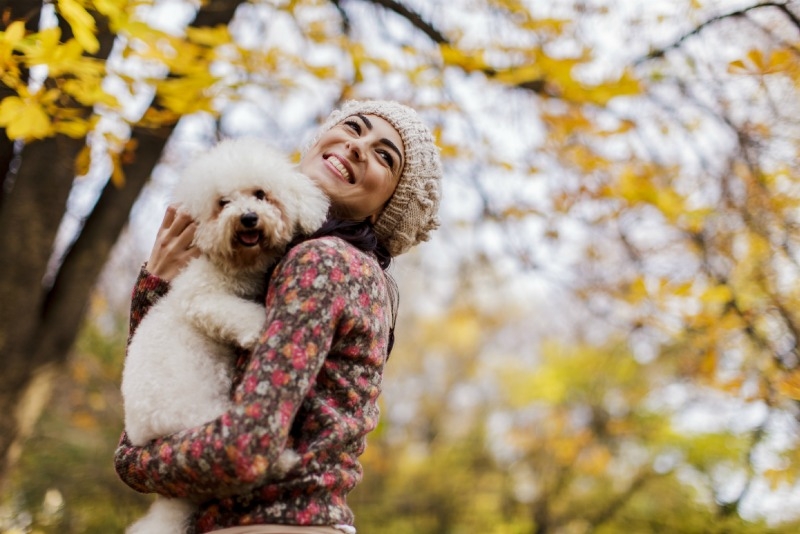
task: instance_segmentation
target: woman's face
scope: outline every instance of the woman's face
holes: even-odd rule
[[[339,217],[356,220],[369,218],[374,222],[394,192],[404,165],[404,149],[400,135],[386,120],[374,115],[357,114],[348,117],[323,134],[304,156],[300,163],[300,171],[310,177],[329,197],[333,212]]]

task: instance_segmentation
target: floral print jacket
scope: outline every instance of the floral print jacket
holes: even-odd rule
[[[292,248],[276,267],[269,283],[266,299],[267,318],[265,330],[255,351],[242,355],[236,365],[232,409],[209,423],[152,441],[142,447],[132,447],[124,432],[114,458],[116,470],[122,481],[137,491],[191,499],[200,506],[191,530],[201,532],[248,524],[353,525],[353,516],[345,497],[361,479],[362,471],[358,458],[364,450],[366,435],[377,426],[379,410],[377,405],[388,342],[391,315],[385,276],[375,259],[337,238],[325,237],[306,241]],[[152,304],[169,289],[169,284],[142,270],[133,293],[131,316],[131,333]],[[285,447],[295,449],[302,460],[281,479],[269,479],[268,471]]]

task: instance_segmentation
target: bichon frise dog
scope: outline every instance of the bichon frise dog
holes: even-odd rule
[[[223,141],[188,165],[176,187],[173,199],[198,222],[194,242],[202,254],[189,263],[172,281],[170,291],[151,308],[139,325],[129,345],[121,383],[127,435],[134,445],[143,445],[149,440],[208,422],[230,408],[230,392],[236,347],[253,349],[264,327],[265,309],[262,303],[268,267],[280,257],[291,240],[299,234],[309,234],[318,229],[326,218],[329,203],[323,192],[306,176],[298,172],[285,156],[255,139],[233,139]],[[173,534],[185,531],[194,506],[186,500],[157,498],[146,515],[128,528],[128,533]],[[276,475],[290,468],[297,454],[286,450],[276,468]]]

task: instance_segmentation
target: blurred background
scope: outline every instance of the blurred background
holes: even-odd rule
[[[119,384],[124,355],[130,292],[139,268],[149,253],[175,178],[188,160],[225,136],[257,135],[294,154],[332,107],[349,98],[393,98],[417,108],[437,134],[445,166],[442,226],[432,239],[396,261],[391,271],[402,292],[396,344],[386,371],[380,427],[369,437],[363,482],[350,497],[360,534],[790,533],[800,531],[800,348],[800,5],[797,1],[679,0],[214,0],[3,0],[0,4],[0,290],[0,533],[118,533],[149,506],[150,497],[137,494],[116,479],[111,458],[123,425]]]

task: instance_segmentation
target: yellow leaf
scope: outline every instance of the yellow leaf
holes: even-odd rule
[[[534,31],[540,34],[544,32],[549,32],[558,35],[562,33],[566,25],[571,22],[567,19],[545,18],[540,19],[528,18],[525,22],[520,25],[520,28]]]
[[[97,104],[103,104],[110,107],[116,107],[118,104],[117,98],[109,94],[104,90],[101,84],[102,80],[94,78],[81,78],[66,80],[62,85],[64,92],[74,97],[79,102],[87,106],[91,106]]]
[[[111,181],[116,187],[120,188],[125,185],[125,175],[123,171],[121,162],[118,154],[112,153],[114,154],[110,154],[112,165]]]
[[[0,74],[3,75],[4,81],[7,86],[12,86],[9,74],[18,80],[20,70],[18,64],[18,56],[15,55],[15,50],[18,46],[20,42],[25,36],[25,27],[23,22],[19,21],[15,21],[8,26],[5,32],[0,32]]]
[[[616,80],[591,86],[580,86],[576,83],[572,81],[571,76],[564,78],[570,85],[562,84],[566,96],[574,96],[583,101],[587,101],[601,106],[607,104],[611,99],[619,97],[636,95],[641,93],[641,86],[639,82],[630,71],[626,71]]]
[[[443,131],[441,126],[437,125],[434,129],[433,133],[436,140],[436,144],[440,149],[440,156],[443,158],[448,158],[455,157],[459,155],[459,151],[458,146],[448,143],[443,140]]]
[[[95,35],[97,31],[95,21],[89,13],[77,0],[57,0],[57,8],[60,13],[69,24],[72,29],[75,38],[85,51],[94,54],[99,50],[99,43]]]
[[[717,368],[718,357],[716,349],[710,346],[703,354],[701,357],[698,371],[701,377],[708,377],[713,375]]]
[[[55,132],[62,134],[75,139],[84,138],[94,125],[94,121],[82,119],[61,119],[53,121],[53,127]]]
[[[542,79],[544,76],[541,66],[534,64],[531,64],[504,70],[499,72],[492,76],[493,80],[511,85],[517,85]]]
[[[627,295],[627,300],[633,303],[637,303],[648,297],[648,293],[644,277],[639,276],[632,282],[629,288]]]
[[[733,296],[731,289],[726,285],[718,285],[708,288],[700,297],[701,301],[710,304],[725,304],[731,301]]]
[[[765,67],[762,51],[754,49],[747,53],[747,57],[759,70],[763,71]]]
[[[800,371],[794,371],[777,380],[777,387],[779,392],[783,395],[791,399],[800,400]]]
[[[94,58],[84,56],[84,48],[77,40],[71,39],[64,43],[60,43],[61,33],[59,27],[45,29],[34,36],[37,37],[20,45],[19,49],[26,56],[26,60],[29,65],[43,65],[47,66],[49,76],[58,77],[66,74],[68,77],[85,78],[92,77],[99,78],[103,76],[105,72],[104,62]]]
[[[731,73],[744,72],[748,70],[745,64],[742,60],[733,60],[728,65],[728,72]]]
[[[0,32],[2,36],[2,41],[9,44],[14,45],[25,37],[26,30],[25,29],[25,25],[23,21],[15,21],[8,25],[5,32]]]
[[[315,66],[307,65],[306,67],[310,73],[321,80],[334,78],[336,76],[337,72],[335,68],[330,66]]]
[[[767,469],[762,474],[769,483],[770,488],[774,491],[778,490],[783,485],[794,485],[795,481],[795,477],[791,470],[785,469]]]
[[[168,109],[157,109],[152,107],[147,109],[142,117],[137,124],[139,126],[151,128],[169,125],[176,123],[180,117],[180,114]]]
[[[654,189],[650,183],[639,175],[636,170],[630,167],[626,167],[621,173],[619,179],[619,183],[620,195],[625,199],[633,203],[640,202],[652,202],[655,198],[656,194]]]
[[[41,139],[52,135],[53,130],[50,118],[38,101],[32,98],[23,99],[16,96],[10,96],[0,101],[0,127],[6,128],[6,135],[11,139]]]
[[[107,17],[113,22],[117,22],[123,18],[125,14],[124,9],[128,2],[128,0],[92,0],[93,5],[96,10]]]
[[[212,47],[221,45],[231,43],[232,39],[229,31],[227,25],[219,25],[212,28],[203,28],[187,27],[186,32],[187,38],[194,43]]]
[[[180,115],[200,111],[213,112],[212,100],[214,96],[211,89],[217,80],[213,75],[206,70],[196,72],[190,76],[184,76],[162,81],[157,84],[157,94],[159,102],[166,108]]]
[[[673,190],[667,188],[657,190],[654,203],[669,220],[673,221],[678,216],[685,213],[683,199]]]
[[[682,296],[684,297],[690,295],[693,284],[692,282],[685,282],[677,286],[672,287],[670,291],[673,295],[678,296]]]
[[[777,50],[771,53],[768,61],[767,70],[770,72],[778,72],[786,70],[794,62],[794,55],[789,50],[781,49],[782,50]]]
[[[139,144],[138,140],[134,138],[130,138],[122,142],[122,149],[120,152],[120,160],[123,165],[129,165],[134,163],[136,159],[136,151]]]
[[[468,52],[447,44],[440,45],[441,56],[445,65],[458,66],[467,72],[484,71],[487,67],[483,59],[482,53],[475,51]]]
[[[75,172],[76,176],[85,176],[89,171],[91,164],[91,150],[89,146],[85,145],[76,157],[75,162]]]

